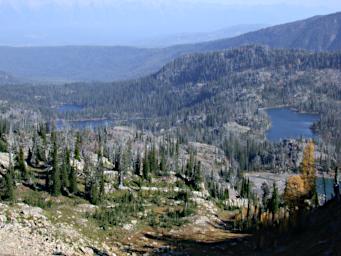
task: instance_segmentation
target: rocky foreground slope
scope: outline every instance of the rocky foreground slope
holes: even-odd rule
[[[0,204],[0,246],[1,250],[0,255],[93,255],[96,250],[96,244],[88,239],[72,226],[60,223],[52,223],[46,216],[41,208],[19,203],[12,206],[4,204]],[[103,255],[116,255],[109,248],[106,250],[102,248]],[[104,247],[99,244],[99,248]]]
[[[198,210],[196,214],[187,218],[186,224],[180,227],[175,226],[167,229],[144,227],[138,219],[132,220],[122,226],[120,230],[116,229],[116,234],[110,237],[85,217],[95,211],[97,207],[89,204],[82,204],[68,205],[63,198],[57,199],[54,203],[59,205],[46,209],[30,206],[24,203],[16,203],[11,205],[0,203],[0,241],[1,255],[102,255],[184,255],[179,250],[190,251],[194,248],[185,240],[206,244],[223,240],[242,241],[244,234],[235,234],[227,230],[225,220],[230,218],[235,213],[223,214],[212,201],[206,200],[199,195],[194,195],[193,200],[198,204]]]

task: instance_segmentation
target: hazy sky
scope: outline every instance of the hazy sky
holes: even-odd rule
[[[223,0],[0,0],[0,45],[46,45],[85,44],[108,45],[127,44],[148,38],[164,35],[188,32],[202,32],[211,31],[239,24],[277,24],[305,18],[316,15],[341,11],[341,0]]]

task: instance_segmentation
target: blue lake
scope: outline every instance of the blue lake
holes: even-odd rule
[[[110,125],[114,122],[112,120],[104,119],[92,119],[73,121],[67,121],[60,119],[56,122],[57,129],[63,129],[69,127],[75,129],[94,129],[99,127],[103,127],[109,125]],[[84,108],[83,106],[72,104],[64,104],[57,109],[58,112],[62,114],[74,112],[79,112],[83,110]]]
[[[266,132],[266,136],[268,140],[275,142],[282,140],[280,139],[303,138],[313,138],[316,136],[311,129],[312,124],[319,120],[319,115],[309,114],[305,114],[294,111],[288,108],[275,108],[271,109],[267,109],[266,111],[271,121],[271,128]]]
[[[316,180],[316,187],[318,194],[323,195],[325,194],[327,199],[328,200],[332,199],[334,195],[334,179],[328,178],[323,179],[322,177],[318,177]]]
[[[104,119],[97,119],[95,120],[89,120],[71,121],[57,120],[56,124],[57,128],[57,129],[61,129],[69,127],[75,129],[94,129],[96,128],[108,126],[112,124],[113,122],[112,120]]]
[[[65,104],[63,105],[58,108],[58,112],[60,113],[75,112],[79,112],[84,109],[83,108],[83,107],[79,105],[71,104]]]

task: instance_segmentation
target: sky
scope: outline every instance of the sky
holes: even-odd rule
[[[0,45],[20,46],[69,45],[132,45],[149,38],[156,38],[161,36],[184,33],[209,32],[241,24],[261,24],[272,25],[284,23],[317,15],[321,15],[341,11],[341,0],[196,0],[0,0]]]

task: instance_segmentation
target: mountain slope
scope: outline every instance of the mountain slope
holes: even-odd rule
[[[37,80],[68,81],[107,81],[137,78],[157,71],[165,64],[187,53],[216,51],[248,44],[264,44],[276,48],[299,48],[317,51],[328,51],[341,50],[341,12],[325,16],[318,16],[305,20],[264,29],[233,38],[197,44],[179,45],[167,48],[153,49],[145,49],[129,47],[74,46],[60,47],[0,47],[0,69],[15,75],[16,77]]]
[[[162,36],[157,37],[148,39],[143,41],[138,41],[133,45],[137,45],[141,47],[145,47],[149,48],[154,47],[164,47],[177,45],[184,44],[192,44],[223,39],[235,37],[249,32],[254,31],[267,27],[266,25],[256,24],[241,24],[210,32],[190,33],[185,33]]]
[[[204,44],[200,47],[204,49],[210,49],[214,50],[223,47],[227,48],[234,47],[246,44],[262,44],[277,48],[287,48],[304,49],[314,51],[334,51],[341,50],[341,12],[323,16],[316,16],[308,19],[262,29],[258,31],[249,33],[230,39],[219,40],[208,44]]]
[[[131,116],[135,114],[142,116],[164,116],[178,111],[196,106],[204,106],[206,100],[216,101],[211,107],[218,107],[224,97],[230,97],[230,103],[242,102],[245,95],[254,93],[258,96],[264,96],[262,104],[283,104],[301,100],[308,101],[308,90],[314,93],[320,93],[338,100],[341,94],[340,83],[338,79],[341,74],[341,53],[313,53],[301,50],[273,49],[261,46],[245,46],[240,48],[211,53],[187,55],[177,59],[166,65],[159,71],[152,75],[139,79],[127,81],[110,83],[76,83],[58,87],[50,86],[48,91],[37,86],[32,88],[24,97],[33,104],[32,98],[37,98],[37,104],[48,105],[53,104],[58,105],[58,101],[83,106],[93,113],[100,110],[97,114],[106,115],[109,119],[111,114]],[[16,99],[18,91],[15,89],[4,92],[3,97]],[[24,98],[20,95],[21,102],[25,102]],[[197,110],[199,114],[205,112]],[[271,100],[270,95],[274,96]]]

